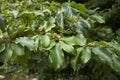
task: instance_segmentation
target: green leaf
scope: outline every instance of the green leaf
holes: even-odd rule
[[[4,33],[6,26],[6,21],[2,15],[0,13],[0,28]]]
[[[73,18],[75,18],[75,16],[72,9],[70,5],[71,4],[66,2],[64,3],[63,4],[61,10],[61,12],[62,10],[66,17],[67,16]]]
[[[68,17],[66,17],[66,21],[68,21],[72,23],[76,22],[75,21],[74,18]]]
[[[75,36],[74,40],[73,40],[76,45],[84,46],[85,45],[87,40],[86,39],[82,34],[78,34],[80,35]]]
[[[89,22],[87,22],[89,21],[82,18],[81,21],[84,27],[91,28],[91,26]]]
[[[17,36],[21,34],[23,34],[23,32],[24,32],[26,27],[24,25],[20,25],[17,30],[17,31],[14,32],[13,36]]]
[[[26,37],[19,37],[21,38],[17,38],[15,42],[18,44],[18,43],[22,45],[24,47],[25,46],[32,51],[32,49],[33,51],[35,47],[34,40],[30,39],[32,38]]]
[[[57,25],[58,26],[61,28],[64,28],[64,19],[63,12],[59,11],[56,16],[56,18],[55,16]]]
[[[71,6],[77,9],[82,12],[85,12],[86,10],[86,8],[84,4],[79,4],[81,3],[77,4],[76,2],[72,1],[71,4]]]
[[[42,36],[41,37],[41,41],[40,41],[42,46],[44,47],[48,47],[50,43],[50,38],[47,34]]]
[[[84,47],[81,47],[77,49],[77,54],[81,54],[82,50],[83,52]]]
[[[118,52],[117,55],[120,56],[120,45],[115,41],[113,42],[108,43],[107,47],[108,46],[112,47],[110,48],[112,49],[116,52]]]
[[[120,60],[118,56],[113,52],[109,49],[107,49],[100,47],[96,47],[92,49],[93,53],[97,55],[102,61],[108,63],[111,67],[111,69],[112,67],[115,71],[120,72]]]
[[[91,51],[89,47],[85,47],[82,52],[81,59],[83,63],[87,63],[90,59],[91,57]]]
[[[24,21],[21,22],[24,24],[28,24],[26,25],[32,26],[32,25],[34,21],[33,21],[35,17],[34,12],[26,10],[26,11],[21,12],[18,16],[18,18],[19,18]]]
[[[73,42],[74,38],[73,36],[71,37],[70,37],[61,38],[61,40],[68,44],[73,45],[75,45],[74,40]]]
[[[5,60],[4,58],[5,62],[7,62],[11,59],[13,52],[11,46],[11,45],[12,44],[8,43],[5,50],[4,55],[5,53]]]
[[[102,62],[107,62],[109,65],[112,64],[111,55],[105,48],[99,47],[94,47],[93,49],[92,47],[92,52],[100,58],[100,60],[104,61]]]
[[[87,32],[88,34],[88,29],[86,29],[86,25],[83,24],[85,23],[80,22],[76,22],[75,25],[77,28],[77,30],[75,30],[79,33],[83,33],[82,34],[88,35]]]
[[[70,37],[62,38],[62,42],[63,41],[68,44],[73,45],[77,45],[84,46],[86,44],[86,40],[84,36],[82,34],[78,34],[78,35]]]
[[[15,54],[19,56],[21,56],[25,54],[24,51],[24,47],[21,46],[17,44],[11,44],[12,49]]]
[[[83,49],[83,47],[81,47],[77,49],[77,55],[72,59],[71,63],[74,70],[75,72],[77,69],[78,65],[77,61],[78,62],[80,55]]]
[[[116,55],[114,54],[112,58],[113,62],[112,64],[112,68],[118,72],[120,72],[120,58]]]
[[[36,52],[38,48],[40,43],[39,44],[40,40],[40,36],[37,35],[33,37],[35,46],[35,47]]]
[[[64,61],[64,54],[61,48],[59,43],[55,45],[55,47],[50,50],[50,54],[49,57],[51,62],[52,62],[55,69],[55,70],[59,68],[60,68],[60,65],[61,67]]]
[[[20,33],[24,31],[26,27],[24,26],[26,25],[20,25],[18,28],[17,33]]]
[[[2,44],[0,47],[0,53],[4,51],[6,47],[5,48],[5,44]]]
[[[92,20],[93,19],[96,23],[96,21],[100,23],[105,23],[105,22],[101,16],[97,15],[92,15],[90,19]]]
[[[53,17],[48,20],[50,21],[46,21],[44,25],[45,27],[46,32],[50,31],[51,29],[55,27],[55,19]]]
[[[71,45],[63,43],[65,42],[60,41],[61,48],[68,53],[70,53],[74,52],[74,47]]]
[[[52,39],[48,47],[43,49],[48,50],[49,50],[53,48],[55,45],[55,41],[53,40]]]

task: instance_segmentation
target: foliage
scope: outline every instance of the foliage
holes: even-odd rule
[[[120,38],[119,31],[115,32],[118,34],[113,33],[111,29],[107,26],[102,26],[105,22],[104,18],[98,14],[95,10],[91,10],[87,9],[84,5],[80,3],[70,2],[66,2],[62,4],[55,2],[48,3],[48,1],[36,0],[32,1],[32,0],[13,1],[5,0],[1,1],[0,27],[0,61],[2,65],[0,67],[0,73],[3,74],[19,75],[24,74],[38,74],[40,79],[59,79],[57,78],[64,79],[70,79],[69,76],[86,75],[93,80],[104,80],[108,79],[111,80],[116,79],[114,80],[119,80],[120,70],[120,44],[119,40]]]
[[[120,11],[120,0],[88,0],[83,2],[85,3],[83,4],[86,4],[88,8],[93,8],[91,9],[96,8],[97,8],[97,12],[101,15],[105,17],[105,18],[106,23],[104,24],[109,25],[109,27],[111,27],[113,31],[115,31],[119,28],[120,28],[119,24],[120,26],[120,13],[119,15]]]

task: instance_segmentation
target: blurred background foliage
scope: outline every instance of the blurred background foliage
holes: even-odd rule
[[[120,68],[119,70],[120,62],[120,13],[120,0],[68,0],[13,0],[0,0],[0,37],[0,74],[10,75],[14,76],[15,75],[29,75],[34,74],[38,76],[39,80],[75,80],[79,79],[86,80],[120,80]],[[81,44],[86,43],[82,50],[83,53],[92,53],[92,55],[83,54],[79,55],[74,54],[69,52],[73,47],[79,51],[82,49],[77,45],[81,42],[72,43],[76,45],[72,46],[69,40],[68,42],[70,47],[63,52],[65,55],[65,60],[63,65],[58,70],[54,70],[53,66],[49,58],[50,52],[43,47],[48,45],[50,41],[49,40],[49,36],[52,40],[51,36],[54,32],[59,34],[54,34],[54,40],[59,42],[59,35],[63,37],[67,37],[70,39],[75,38],[77,42],[76,34],[82,33],[83,37],[82,38],[83,40]],[[7,53],[11,52],[11,49],[17,51],[16,47],[20,49],[17,49],[22,51],[16,54],[19,56],[13,55],[9,61],[9,56],[7,56],[8,62],[4,63],[4,57],[7,57],[2,53]],[[46,26],[49,25],[52,27],[47,29],[46,33],[48,33],[47,36],[43,37],[45,34],[44,28],[39,28],[43,32],[39,33],[38,27],[42,25]],[[37,44],[43,45],[41,46],[36,45],[32,46],[33,42],[37,42],[38,37],[44,41]],[[63,2],[71,2],[72,9],[67,3]],[[81,19],[82,27],[78,25]],[[57,29],[54,25],[54,21],[57,27]],[[61,65],[62,64],[58,62],[57,65]],[[60,51],[62,49],[56,48]],[[52,49],[51,52],[56,50]],[[40,10],[42,12],[36,12]],[[45,42],[45,45],[41,44]],[[11,48],[11,45],[15,47]],[[68,45],[63,44],[67,47]],[[71,38],[71,36],[75,36],[73,37]],[[53,58],[55,57],[51,55]],[[7,48],[8,50],[4,49]],[[56,64],[55,67],[56,69]]]

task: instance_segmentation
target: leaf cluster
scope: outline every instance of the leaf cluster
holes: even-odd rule
[[[120,78],[116,75],[119,75],[120,71],[120,55],[119,32],[117,32],[118,36],[115,36],[115,39],[110,39],[112,38],[114,33],[108,27],[102,28],[102,29],[96,26],[96,25],[100,26],[105,23],[105,21],[103,17],[97,14],[98,13],[94,10],[88,10],[85,6],[84,4],[73,2],[66,2],[62,4],[53,1],[53,2],[49,3],[48,1],[26,0],[24,0],[20,1],[3,1],[1,5],[0,24],[0,61],[3,65],[0,66],[1,73],[12,74],[12,73],[19,74],[39,74],[41,80],[42,79],[54,79],[62,77],[64,77],[64,79],[66,75],[72,73],[71,75],[81,74],[86,75],[90,78],[94,80],[99,80],[100,77],[104,75],[103,80],[104,80],[109,77],[105,73],[112,75],[110,80],[114,79],[118,80]],[[66,73],[61,71],[67,70],[67,69],[72,71]],[[105,39],[103,39],[107,36],[109,36]],[[103,70],[106,69],[107,71]],[[84,72],[87,71],[87,73]],[[8,4],[3,4],[6,3]],[[57,73],[59,74],[54,74]]]

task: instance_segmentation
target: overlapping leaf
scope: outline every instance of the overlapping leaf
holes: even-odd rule
[[[4,57],[5,55],[4,60],[6,62],[8,62],[11,58],[13,54],[13,51],[11,47],[11,44],[9,44],[11,43],[7,44],[4,54],[5,54]]]
[[[31,38],[27,37],[19,37],[21,38],[17,38],[15,42],[18,44],[18,43],[22,45],[24,47],[25,45],[28,49],[33,50],[35,49],[34,39],[33,41]]]
[[[68,37],[64,38],[62,38],[63,41],[68,44],[73,45],[78,45],[82,46],[85,45],[87,40],[86,39],[82,34],[81,34],[74,36],[70,37],[66,38]]]
[[[59,43],[55,45],[55,47],[50,50],[50,54],[49,57],[51,61],[52,62],[55,69],[55,70],[59,68],[60,68],[60,65],[61,67],[64,61],[64,55]]]
[[[16,55],[21,56],[25,54],[24,49],[25,48],[17,44],[11,44],[12,51],[16,54]]]
[[[41,37],[41,41],[40,41],[42,46],[44,47],[48,47],[50,43],[50,38],[47,34],[42,36]]]
[[[56,16],[56,22],[59,27],[64,28],[64,20],[63,11],[62,10],[58,12]]]
[[[112,67],[115,71],[120,72],[120,68],[118,67],[120,67],[119,62],[120,64],[120,58],[113,52],[109,49],[107,49],[99,47],[96,47],[92,49],[93,53],[99,57],[101,61],[104,61],[102,62],[106,63],[111,66],[111,69]]]
[[[98,56],[103,62],[108,62],[106,63],[112,64],[112,60],[109,58],[111,58],[111,54],[105,49],[100,47],[94,47],[92,50],[94,54]]]
[[[6,21],[4,17],[0,14],[0,29],[3,31],[5,31],[6,25]]]
[[[45,27],[46,31],[47,32],[51,30],[51,29],[55,27],[55,20],[52,16],[48,21],[45,21],[45,24],[43,26]]]
[[[61,48],[65,51],[69,53],[73,53],[74,51],[74,47],[72,45],[66,44],[65,43],[61,41],[60,44],[61,44]]]
[[[6,47],[5,44],[2,44],[0,47],[0,53],[4,51]]]
[[[82,52],[81,59],[83,63],[87,63],[91,58],[91,49],[89,47],[85,47]]]
[[[75,57],[72,59],[71,64],[74,70],[75,71],[76,71],[78,67],[78,63],[80,55],[84,48],[82,47],[81,47],[77,49],[76,52],[77,53]]]
[[[75,2],[72,1],[71,4],[71,6],[77,9],[81,12],[85,12],[86,11],[86,7],[82,4],[79,3],[79,4]]]
[[[98,15],[93,15],[90,17],[93,22],[105,23],[104,19],[100,16]]]

